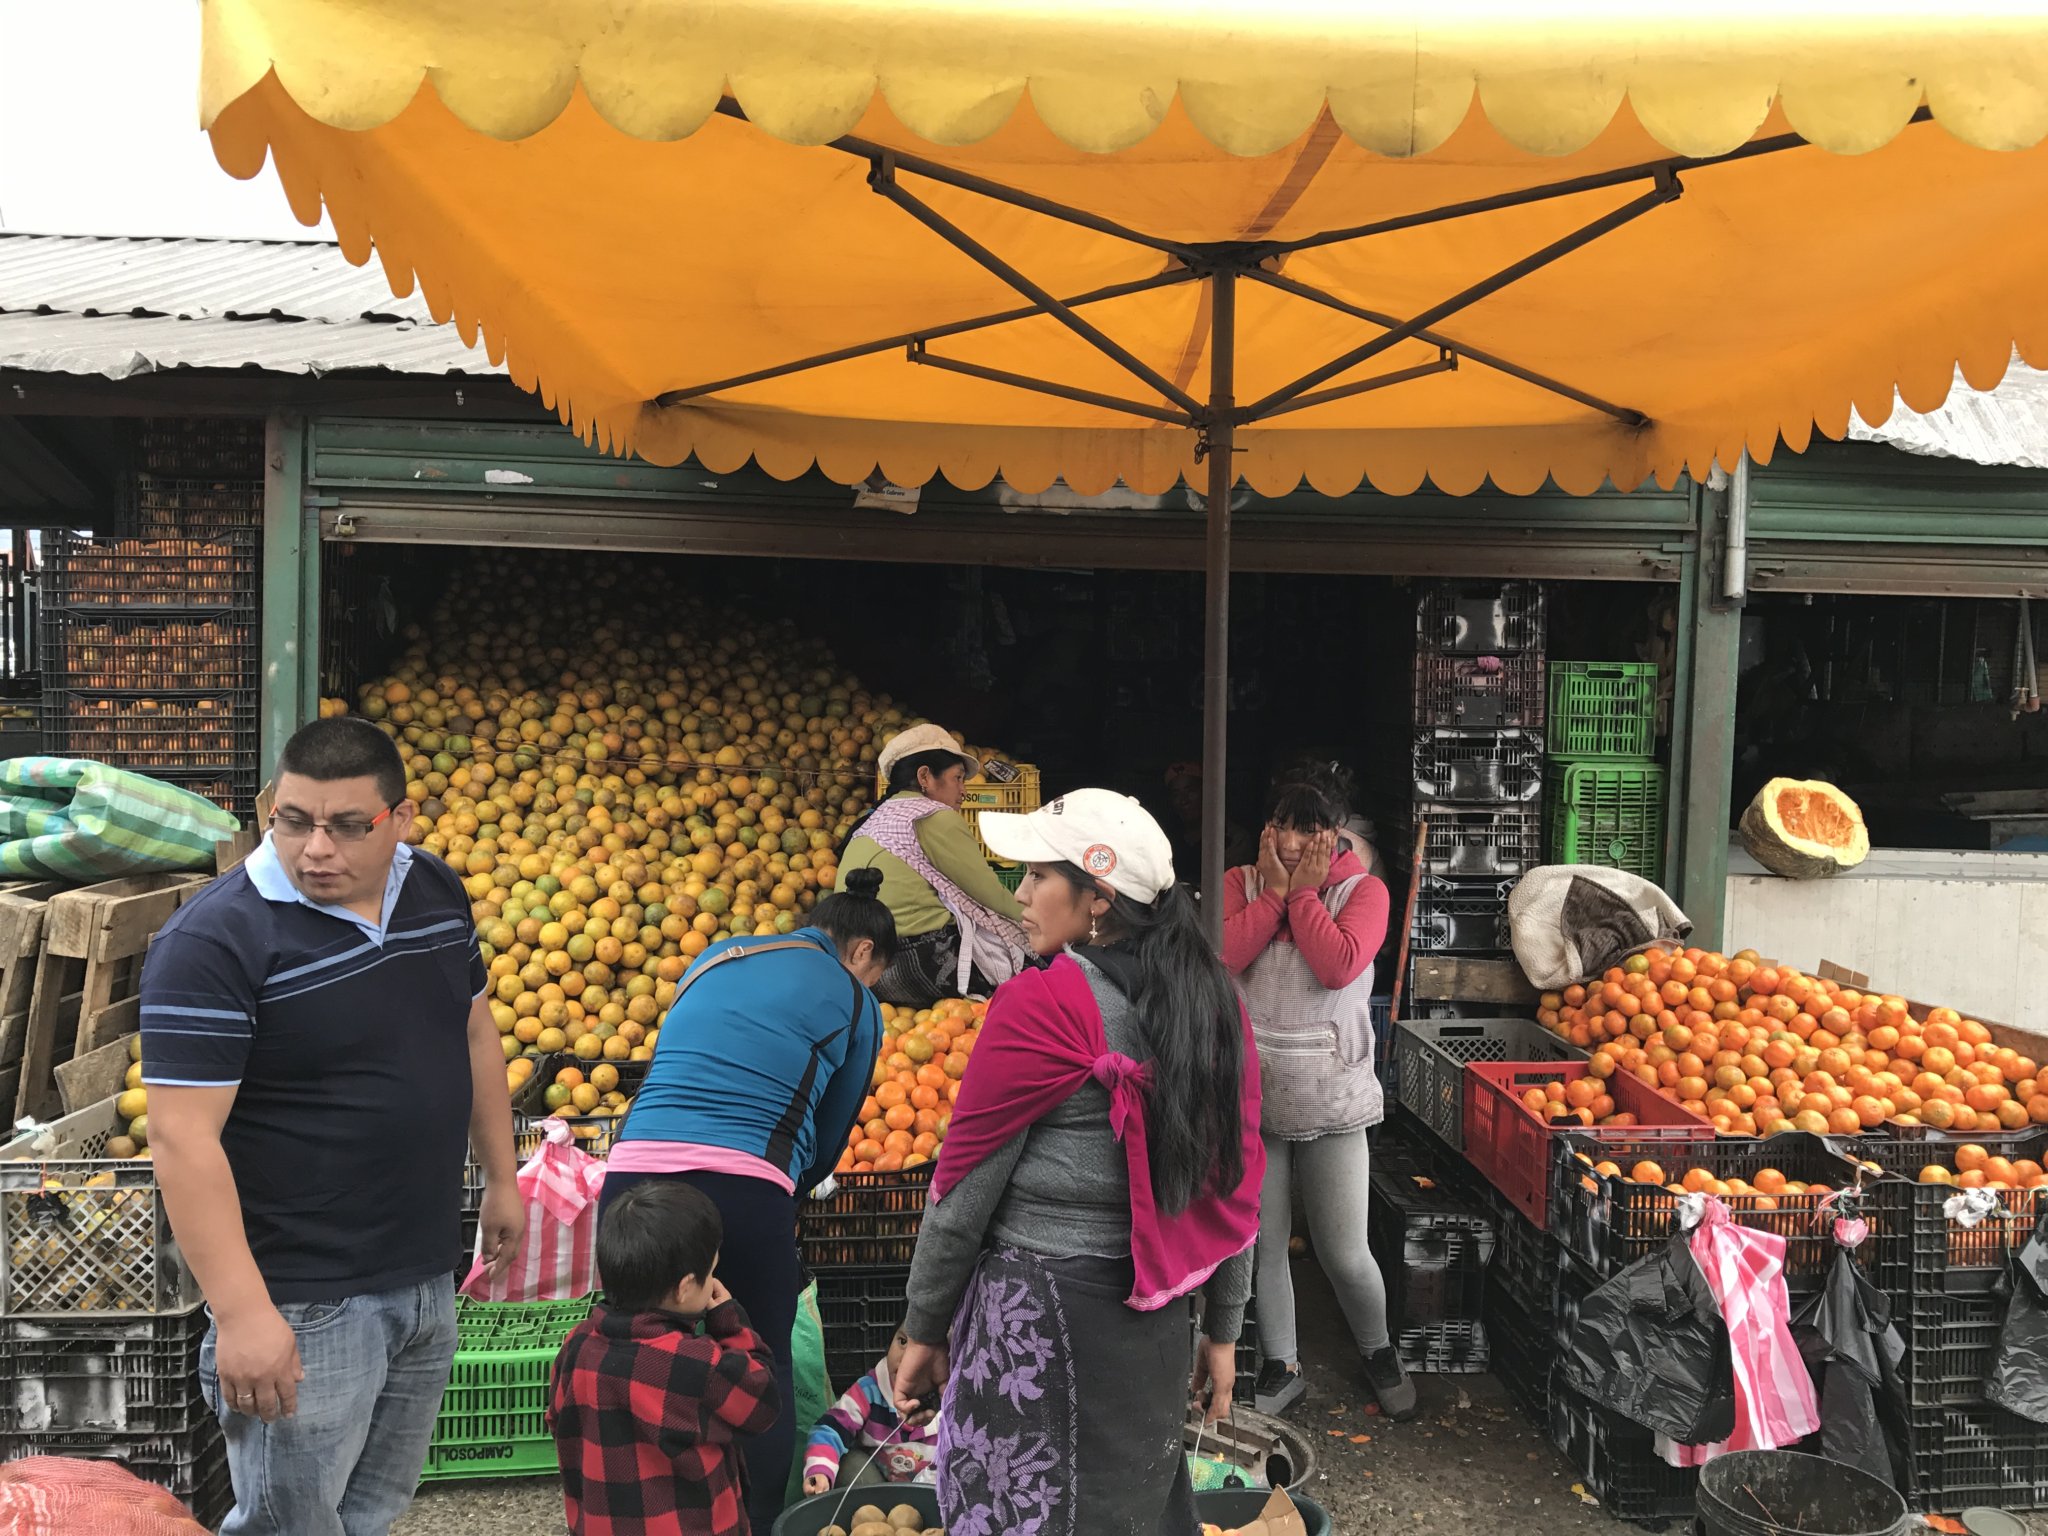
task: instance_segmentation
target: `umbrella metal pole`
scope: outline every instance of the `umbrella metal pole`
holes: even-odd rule
[[[1225,267],[1209,277],[1212,304],[1210,387],[1202,441],[1208,469],[1205,566],[1205,658],[1202,851],[1203,919],[1208,934],[1220,954],[1222,941],[1229,688],[1228,646],[1231,543],[1230,505],[1234,474],[1235,272]]]

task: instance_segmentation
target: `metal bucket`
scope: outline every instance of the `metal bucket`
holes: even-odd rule
[[[1904,1499],[1883,1481],[1865,1472],[1822,1457],[1787,1451],[1732,1452],[1709,1460],[1701,1470],[1697,1507],[1701,1536],[1905,1536],[1910,1520]]]

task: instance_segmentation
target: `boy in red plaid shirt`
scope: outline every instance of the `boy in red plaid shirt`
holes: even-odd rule
[[[605,1299],[566,1339],[553,1368],[548,1423],[556,1442],[571,1536],[749,1536],[737,1437],[761,1433],[775,1421],[780,1401],[771,1348],[751,1331],[746,1315],[713,1274],[723,1234],[719,1211],[705,1195],[681,1181],[659,1181],[635,1187],[605,1210],[597,1240],[597,1261]]]

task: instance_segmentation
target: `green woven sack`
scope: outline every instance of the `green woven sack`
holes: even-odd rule
[[[167,784],[89,760],[35,756],[0,761],[0,875],[88,883],[126,875],[214,868],[216,844],[239,831],[238,820],[207,799]]]

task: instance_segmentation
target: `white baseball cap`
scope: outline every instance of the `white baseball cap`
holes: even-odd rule
[[[980,771],[980,765],[969,758],[959,742],[942,727],[928,723],[913,726],[897,734],[883,748],[878,759],[879,771],[886,780],[896,764],[907,757],[928,752],[946,752],[959,759],[971,774]]]
[[[1150,905],[1175,882],[1170,842],[1152,816],[1133,798],[1103,789],[1081,789],[1065,794],[1036,811],[1024,814],[984,812],[977,819],[982,840],[997,857],[1018,863],[1071,863],[1113,892]]]

